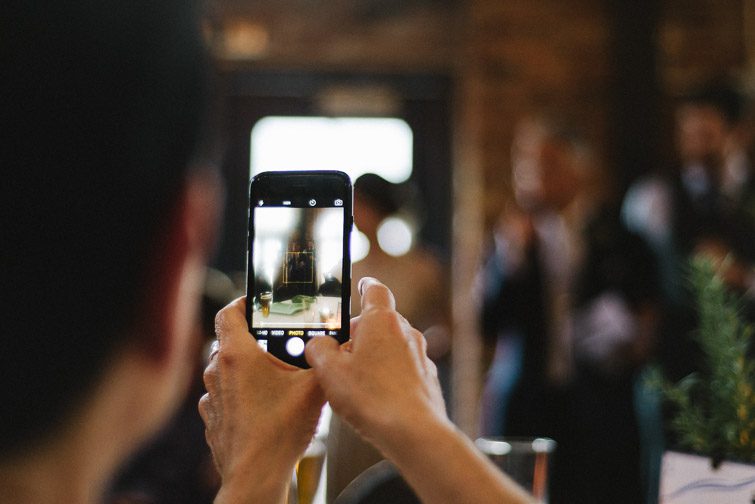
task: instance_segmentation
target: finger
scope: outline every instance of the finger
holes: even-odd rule
[[[246,297],[240,297],[222,309],[218,313],[215,319],[215,327],[216,335],[221,347],[228,341],[237,339],[242,335],[249,335],[248,329],[248,325],[245,314],[246,304]]]
[[[206,427],[209,427],[209,423],[210,415],[209,411],[211,406],[210,405],[210,399],[209,394],[205,393],[200,399],[198,403],[198,410],[201,417]]]
[[[438,372],[436,364],[429,358],[425,358],[424,363],[426,372],[434,381],[438,381]]]
[[[312,369],[316,378],[320,396],[324,402],[327,397],[335,411],[344,399],[343,388],[350,386],[343,382],[348,370],[343,367],[347,364],[346,357],[351,354],[341,351],[338,341],[329,337],[318,337],[310,340],[305,348],[305,356]]]
[[[255,357],[260,358],[265,358],[267,363],[271,364],[277,368],[282,370],[306,373],[306,371],[301,368],[285,362],[276,357],[272,354],[268,352],[263,351],[258,345],[253,345]]]
[[[203,381],[206,389],[208,393],[215,393],[217,389],[216,385],[218,380],[217,359],[208,364],[203,373]]]
[[[350,320],[350,334],[354,334],[358,329],[360,320],[361,319],[361,315],[355,317]]]
[[[308,342],[305,348],[305,356],[307,361],[312,368],[316,370],[321,369],[328,369],[332,366],[332,362],[339,358],[340,351],[338,342],[334,338],[328,337],[315,337]]]
[[[415,329],[410,332],[414,338],[419,350],[421,356],[426,358],[427,354],[427,341],[423,333]]]
[[[253,338],[250,332],[246,316],[246,296],[238,298],[219,311],[215,319],[215,328],[217,340],[219,342],[218,353],[227,360],[229,356],[229,347],[242,351],[244,356],[253,360],[265,359],[279,368],[300,371],[298,367],[288,364],[263,351],[258,345],[253,343]]]
[[[416,358],[422,367],[425,368],[425,364],[429,359],[427,355],[427,342],[423,334],[417,330],[413,328],[405,332],[405,337]]]
[[[208,363],[212,361],[212,359],[216,356],[219,351],[219,343],[217,339],[212,342],[207,360]]]
[[[359,290],[361,297],[361,310],[364,312],[369,309],[378,308],[385,308],[395,310],[395,299],[391,291],[383,284],[374,278],[368,277],[363,277],[359,283]]]
[[[341,347],[342,351],[351,352],[353,351],[353,340],[349,340],[345,342],[341,345]]]

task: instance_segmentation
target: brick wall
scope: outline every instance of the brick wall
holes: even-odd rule
[[[468,0],[465,26],[462,32],[463,54],[456,69],[459,77],[457,155],[455,179],[456,222],[465,224],[455,228],[454,283],[461,288],[454,293],[455,342],[455,419],[467,432],[474,433],[480,375],[473,284],[470,280],[480,259],[481,247],[509,194],[510,147],[515,120],[529,111],[543,108],[561,112],[575,119],[594,144],[597,161],[622,184],[667,159],[672,148],[670,131],[672,99],[691,85],[722,74],[745,75],[747,40],[743,13],[755,11],[749,0],[670,0],[619,2],[591,0]]]
[[[597,162],[624,182],[665,159],[671,146],[669,129],[672,98],[694,83],[722,74],[755,76],[747,67],[748,54],[754,53],[755,11],[754,0],[394,0],[314,2],[302,0],[214,0],[209,11],[208,30],[221,53],[225,42],[256,45],[246,56],[225,62],[229,67],[402,72],[444,72],[454,76],[458,85],[455,99],[454,150],[454,252],[455,416],[461,427],[473,434],[479,380],[479,348],[472,283],[485,239],[509,192],[510,147],[514,121],[532,109],[554,109],[574,118],[594,143]],[[236,36],[225,41],[224,29],[237,26]]]
[[[569,2],[546,0],[535,2],[523,0],[506,1],[476,0],[471,3],[467,44],[467,61],[461,72],[462,79],[471,81],[469,88],[476,95],[465,101],[479,121],[477,142],[485,192],[484,219],[487,228],[498,213],[508,189],[511,138],[516,120],[534,109],[558,110],[589,126],[591,134],[600,137],[605,129],[609,72],[609,36],[608,23],[600,2],[593,0],[573,0]]]

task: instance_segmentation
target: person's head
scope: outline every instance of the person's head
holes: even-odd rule
[[[397,212],[401,208],[398,186],[373,173],[367,173],[358,177],[354,184],[354,218],[357,228],[368,236],[374,236],[377,232],[377,228],[384,219]]]
[[[537,211],[542,209],[561,210],[573,202],[585,185],[586,171],[583,158],[584,144],[580,136],[563,122],[546,116],[534,116],[523,119],[517,126],[512,147],[512,182],[517,203],[526,211]]]
[[[726,154],[727,143],[733,130],[741,120],[744,110],[743,96],[736,90],[730,86],[718,84],[708,84],[684,96],[676,109],[676,132],[678,151],[682,162],[691,164],[696,163],[712,168],[720,166]]]
[[[0,461],[45,442],[72,421],[123,351],[141,356],[170,381],[166,386],[179,387],[184,378],[178,363],[188,351],[201,282],[200,273],[214,224],[209,189],[212,177],[195,163],[209,96],[206,62],[193,2],[181,0],[79,0],[72,2],[7,0],[0,8],[0,45],[3,148],[0,157],[3,175],[0,193],[3,268],[2,349],[0,364],[4,377],[0,400]],[[167,414],[172,392],[154,390],[165,404],[151,412],[157,417]]]

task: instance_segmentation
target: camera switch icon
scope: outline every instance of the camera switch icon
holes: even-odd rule
[[[315,199],[310,199],[309,201],[309,205],[313,207],[317,204],[315,203],[317,203]]]
[[[336,199],[334,202],[334,206],[338,207],[342,207],[343,205],[343,200],[341,199]]]

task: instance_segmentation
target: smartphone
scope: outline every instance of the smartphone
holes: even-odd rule
[[[352,206],[353,190],[349,176],[339,171],[262,172],[253,178],[250,185],[247,279],[247,319],[250,331],[261,347],[283,361],[302,368],[308,367],[303,348],[312,337],[332,337],[342,343],[349,339],[351,269],[350,239],[353,223]]]

